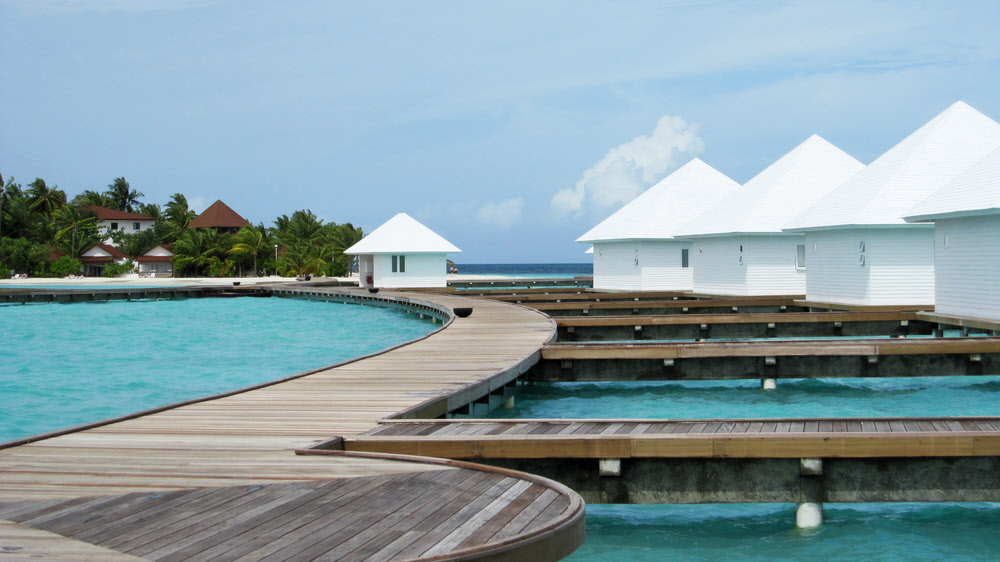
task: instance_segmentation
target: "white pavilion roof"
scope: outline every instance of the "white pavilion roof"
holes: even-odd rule
[[[956,102],[801,214],[785,225],[784,230],[805,230],[857,226],[905,225],[902,216],[917,204],[948,183],[966,169],[1000,145],[1000,125],[962,102]]]
[[[756,233],[780,233],[783,225],[865,167],[863,164],[817,135],[812,136],[765,169],[738,189],[685,226],[677,233],[677,237]]]
[[[995,214],[1000,214],[1000,147],[966,170],[952,181],[909,211],[904,218],[909,222],[916,222],[943,218]]]
[[[601,241],[652,239],[669,239],[692,219],[738,188],[739,184],[699,159],[695,158],[644,192],[579,238],[577,242],[590,243]]]
[[[366,236],[360,241],[344,252],[350,255],[366,254],[441,253],[457,253],[461,250],[416,220],[404,213],[399,213]]]

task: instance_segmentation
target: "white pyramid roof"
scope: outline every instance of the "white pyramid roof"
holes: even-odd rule
[[[399,213],[366,236],[360,241],[345,251],[348,255],[371,254],[457,253],[462,251],[449,242],[419,222],[404,213]]]
[[[1000,214],[1000,147],[969,168],[944,187],[933,194],[908,212],[905,218],[908,222],[932,220],[936,218],[945,218],[981,215]]]
[[[897,225],[905,224],[902,218],[911,208],[945,185],[970,166],[1000,145],[1000,125],[962,102],[957,102],[917,130],[807,210],[784,226],[785,230],[804,230],[856,226]]]
[[[669,239],[692,219],[738,188],[739,184],[700,160],[695,158],[650,188],[575,241],[589,243],[603,241],[649,239]]]
[[[717,204],[696,218],[677,233],[678,237],[757,233],[781,233],[781,227],[863,168],[863,164],[817,135],[813,135]]]

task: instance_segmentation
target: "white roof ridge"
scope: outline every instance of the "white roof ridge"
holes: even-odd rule
[[[784,225],[784,230],[797,231],[879,226],[892,227],[906,225],[902,218],[908,210],[953,179],[1000,144],[1000,125],[964,102],[957,101],[909,134],[852,177]]]
[[[907,222],[921,222],[943,218],[956,218],[961,217],[1000,214],[1000,146],[968,168],[951,181],[906,212],[903,217]]]
[[[977,111],[960,100],[954,103],[933,119],[941,117],[933,130],[929,131],[922,141],[917,147],[917,149],[911,152],[905,163],[897,168],[894,173],[884,185],[891,185],[906,167],[911,162],[921,153],[935,132],[941,129],[946,122],[948,117],[960,108],[966,108]],[[864,216],[875,204],[878,199],[877,195],[871,199],[858,216]]]
[[[865,166],[854,158],[819,135],[812,134],[769,165],[735,191],[693,219],[678,232],[678,237],[713,237],[742,234],[773,235],[781,234],[781,227],[791,218],[820,199]]]
[[[443,253],[460,253],[461,250],[421,223],[405,213],[398,213],[345,251],[349,255],[368,254]]]
[[[739,184],[698,158],[693,158],[665,177],[575,240],[582,243],[634,240],[671,239],[692,217],[696,216],[738,188]]]

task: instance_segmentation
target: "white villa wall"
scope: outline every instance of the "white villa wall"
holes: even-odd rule
[[[985,318],[1000,321],[1000,262],[1000,217],[994,215],[951,219],[940,219],[935,221],[935,311],[942,314]]]
[[[788,236],[784,235],[744,236],[744,246],[748,254],[744,259],[747,269],[747,284],[746,295],[804,295],[806,291],[806,280],[807,268],[798,268],[796,262],[797,245],[805,244],[805,235]]]
[[[693,281],[693,290],[698,293],[726,295],[745,295],[747,269],[740,262],[741,255],[739,249],[744,237],[723,237],[701,238],[694,240],[692,251]]]
[[[594,288],[606,290],[691,290],[693,286],[693,277],[690,259],[691,245],[690,241],[646,241],[598,242],[594,244]],[[682,252],[685,248],[689,251],[689,267],[682,267]]]
[[[172,273],[172,262],[138,262],[138,274],[159,273]]]
[[[447,287],[446,266],[446,254],[405,254],[405,271],[392,273],[391,254],[375,254],[373,258],[374,274],[374,286],[388,288],[439,287]]]
[[[737,235],[732,236],[697,238],[694,242],[694,292],[707,294],[752,296],[775,295],[803,295],[806,290],[806,270],[796,267],[796,245],[805,244],[805,236],[771,235]]]
[[[934,301],[933,228],[915,225],[880,229],[851,228],[847,229],[810,231],[806,233],[806,298],[811,301],[861,305],[931,305]]]
[[[110,235],[112,223],[117,223],[117,229],[130,234],[134,234],[151,229],[156,222],[152,220],[138,220],[123,219],[111,221],[113,220],[98,221],[97,226],[100,234],[106,237],[103,243],[112,243]],[[134,228],[136,223],[139,225],[138,229]]]

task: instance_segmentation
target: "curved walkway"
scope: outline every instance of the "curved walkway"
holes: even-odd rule
[[[523,540],[545,559],[563,557],[582,541],[583,509],[577,495],[553,482],[505,473],[494,483],[496,471],[478,467],[446,465],[349,454],[297,455],[294,451],[314,447],[336,436],[352,436],[370,429],[381,419],[423,406],[441,404],[475,387],[489,387],[528,367],[555,333],[553,321],[530,309],[497,302],[442,295],[383,292],[379,297],[418,301],[443,309],[474,306],[473,316],[457,319],[428,337],[383,353],[266,387],[170,409],[0,450],[0,521],[0,547],[11,554],[79,559],[92,545],[73,550],[72,537],[123,553],[153,559],[222,559],[227,545],[241,545],[230,551],[253,560],[264,556],[271,543],[246,553],[246,541],[262,526],[284,541],[279,559],[341,559],[355,552],[359,559],[431,556],[447,558],[462,551],[485,556],[496,549],[512,553]],[[395,544],[425,545],[424,551],[400,549],[377,556],[370,546],[388,544],[376,533],[349,551],[342,543],[375,531],[372,522],[386,520],[407,507],[440,517],[439,526],[405,530]],[[478,483],[446,500],[447,494],[426,494],[428,482],[469,481]],[[108,520],[123,536],[101,527],[94,514],[114,513],[116,508],[131,514]],[[37,550],[16,545],[17,538],[40,530],[56,532],[45,540],[32,535]],[[358,290],[302,288],[302,292],[365,296]],[[190,523],[195,516],[218,523],[215,534]],[[328,532],[302,532],[307,520]],[[321,522],[322,516],[343,519],[341,527]],[[355,486],[368,492],[340,497]],[[360,513],[374,513],[373,519],[355,518]],[[122,519],[134,522],[133,528],[118,524]]]

